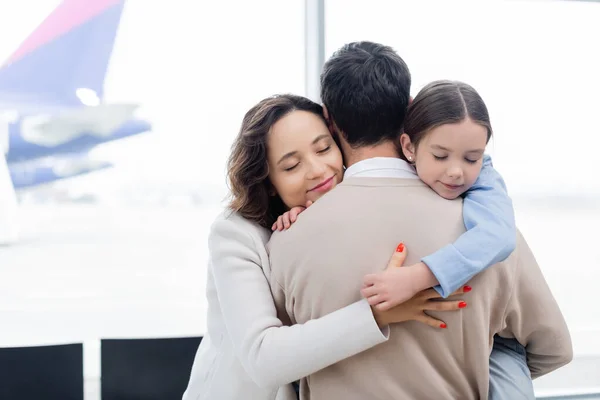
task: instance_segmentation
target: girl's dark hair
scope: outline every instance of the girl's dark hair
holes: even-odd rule
[[[265,228],[270,228],[278,216],[287,211],[287,207],[275,191],[268,177],[269,171],[267,156],[267,141],[269,132],[274,124],[293,111],[303,111],[310,112],[320,117],[326,124],[322,107],[318,104],[304,97],[288,94],[281,94],[264,99],[249,110],[245,115],[239,132],[232,146],[231,154],[228,160],[227,172],[231,198],[229,204],[230,209],[241,214],[245,218],[256,222]]]
[[[431,130],[439,126],[450,123],[458,123],[468,118],[487,129],[487,142],[492,137],[492,129],[487,108],[483,100],[474,88],[467,84],[457,81],[439,80],[428,84],[419,92],[410,106],[405,121],[404,131],[410,138],[412,143],[416,148],[425,135]],[[406,160],[404,155],[401,151],[401,157]]]

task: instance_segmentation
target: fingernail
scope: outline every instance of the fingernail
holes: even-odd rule
[[[473,289],[470,286],[466,285],[465,287],[464,285],[463,292],[467,293],[465,292],[469,292]]]
[[[405,244],[401,243],[397,246],[396,252],[403,252],[404,250],[404,245]]]
[[[458,305],[459,308],[465,308],[467,305],[467,303],[463,301],[461,301]]]
[[[443,324],[440,324],[440,328],[445,329],[447,328],[447,325],[445,323],[441,323]]]

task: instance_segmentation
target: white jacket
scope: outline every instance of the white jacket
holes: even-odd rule
[[[220,215],[212,225],[209,240],[210,255],[207,284],[208,311],[207,316],[207,331],[197,352],[187,389],[182,400],[295,400],[296,396],[290,383],[387,340],[387,329],[379,330],[368,304],[364,299],[319,319],[288,327],[278,318],[268,280],[270,272],[268,256],[265,246],[270,236],[269,231],[235,213],[225,212]]]

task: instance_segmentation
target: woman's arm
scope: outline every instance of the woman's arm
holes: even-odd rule
[[[476,182],[466,193],[463,206],[463,218],[467,231],[452,244],[446,246],[431,255],[425,257],[421,260],[427,265],[440,284],[434,288],[445,298],[486,268],[505,259],[514,251],[516,244],[516,227],[512,202],[507,192],[505,184],[501,176],[493,167],[490,156],[485,155],[481,172]]]
[[[279,386],[292,382],[385,341],[387,337],[387,327],[382,333],[375,320],[369,304],[365,301],[359,301],[319,319],[292,326],[284,326],[278,317],[268,282],[263,272],[257,246],[263,246],[251,236],[250,229],[257,229],[249,224],[244,224],[234,219],[219,219],[213,224],[209,240],[211,265],[223,317],[236,354],[253,381],[262,387]]]

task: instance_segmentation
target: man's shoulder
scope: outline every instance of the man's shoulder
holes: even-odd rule
[[[451,200],[446,199],[440,196],[432,189],[420,179],[402,178],[360,177],[353,177],[343,181],[338,187],[343,191],[343,197],[353,204],[349,207],[356,207],[356,204],[368,205],[372,203],[371,211],[376,214],[380,212],[378,208],[384,203],[389,203],[383,199],[392,200],[399,208],[405,205],[410,208],[411,207],[425,208],[430,207],[452,208],[461,209],[463,201],[461,197]]]
[[[288,230],[274,232],[269,243],[269,247],[282,246],[288,244],[292,246],[300,242],[304,245],[313,241],[319,241],[328,236],[334,234],[344,227],[344,222],[348,222],[353,212],[358,210],[362,213],[368,213],[368,204],[369,194],[362,195],[363,189],[351,185],[347,185],[345,180],[328,193],[323,196],[306,210],[299,215],[297,220]],[[364,184],[372,178],[355,178],[360,180],[365,179]]]
[[[277,246],[297,246],[299,242],[305,244],[324,240],[337,234],[346,229],[359,229],[366,219],[381,220],[389,217],[393,220],[401,220],[407,216],[415,213],[424,212],[428,214],[437,215],[451,214],[460,217],[462,210],[462,199],[446,200],[438,195],[419,179],[387,178],[356,177],[346,179],[334,189],[322,197],[309,208],[299,215],[298,220],[286,231],[276,232],[271,236],[270,247]]]
[[[379,187],[383,188],[388,187],[423,188],[429,188],[422,180],[415,178],[393,177],[348,177],[337,187],[355,188],[360,187]]]
[[[291,248],[297,247],[299,242],[304,246],[307,245],[324,231],[329,229],[332,222],[337,220],[343,212],[340,206],[343,205],[344,197],[340,195],[337,187],[320,199],[299,215],[295,223],[287,230],[273,232],[267,246],[269,253],[273,247],[284,247],[287,251]]]
[[[299,215],[297,220],[291,227],[286,230],[273,232],[268,243],[268,247],[277,246],[300,241],[304,242],[308,238],[310,238],[310,232],[312,232],[319,227],[318,218],[310,218],[316,214],[316,210],[312,208],[318,204],[314,204],[308,209],[303,212]]]
[[[515,249],[507,259],[513,259],[519,265],[523,259],[527,257],[533,257],[532,251],[528,243],[520,230],[517,227],[516,236],[516,242]]]

